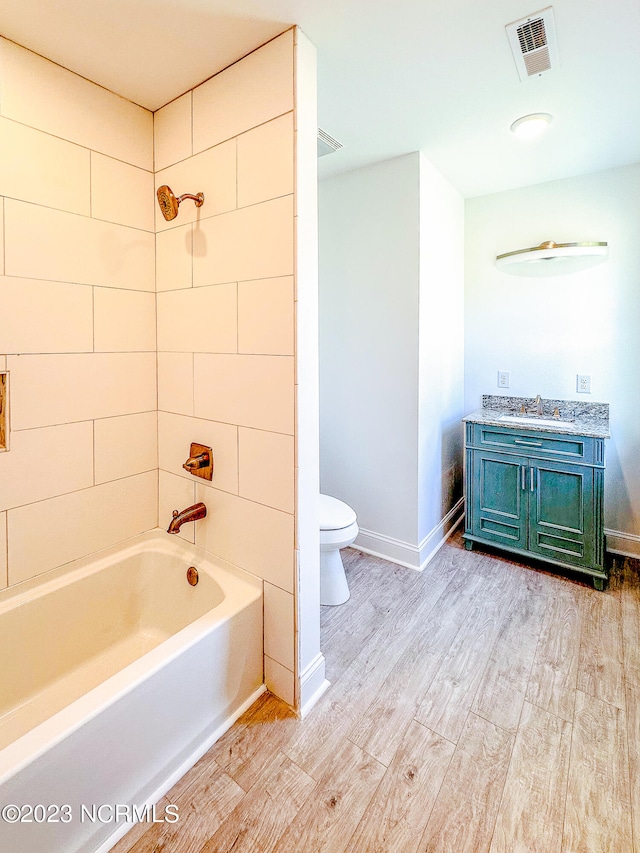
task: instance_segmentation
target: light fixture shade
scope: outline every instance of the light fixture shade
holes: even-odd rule
[[[547,113],[534,113],[522,117],[518,119],[511,124],[510,129],[515,135],[524,140],[536,138],[547,129],[552,120],[552,116]]]
[[[553,241],[546,241],[536,247],[518,250],[498,255],[496,259],[496,266],[504,272],[531,277],[569,274],[592,266],[605,260],[608,255],[608,242],[583,242],[558,244]]]

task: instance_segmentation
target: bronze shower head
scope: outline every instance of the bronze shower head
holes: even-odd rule
[[[164,217],[167,221],[171,221],[177,216],[179,205],[184,199],[190,199],[194,200],[196,207],[201,207],[204,201],[204,196],[202,192],[195,195],[186,193],[177,198],[169,186],[165,185],[158,188],[157,193],[158,202],[162,213]]]

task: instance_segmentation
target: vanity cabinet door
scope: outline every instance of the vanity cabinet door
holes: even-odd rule
[[[599,554],[594,553],[596,504],[595,497],[594,469],[586,466],[532,459],[530,463],[533,474],[533,489],[530,493],[530,524],[529,551],[542,557],[578,566],[597,567]]]
[[[470,534],[505,547],[524,549],[527,547],[528,458],[515,455],[475,451],[472,455],[472,464],[471,517]]]

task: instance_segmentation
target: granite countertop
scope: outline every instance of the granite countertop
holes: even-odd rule
[[[610,438],[609,417],[609,403],[586,403],[574,401],[543,399],[543,419],[551,419],[555,408],[559,409],[560,421],[551,425],[536,424],[535,416],[523,417],[521,422],[500,420],[503,415],[517,415],[522,405],[528,410],[535,408],[535,398],[510,397],[495,395],[483,395],[482,408],[464,417],[462,421],[490,425],[497,425],[506,429],[524,429],[539,432],[570,434],[599,438]]]

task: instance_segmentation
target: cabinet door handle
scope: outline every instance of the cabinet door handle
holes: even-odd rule
[[[532,466],[530,469],[530,491],[533,492],[534,490],[534,469]]]
[[[518,444],[531,447],[542,447],[544,443],[540,442],[535,442],[527,441],[517,438],[513,440],[515,444]]]
[[[522,465],[521,468],[521,486],[522,490],[526,490],[526,472],[525,474],[526,469],[524,465]]]

